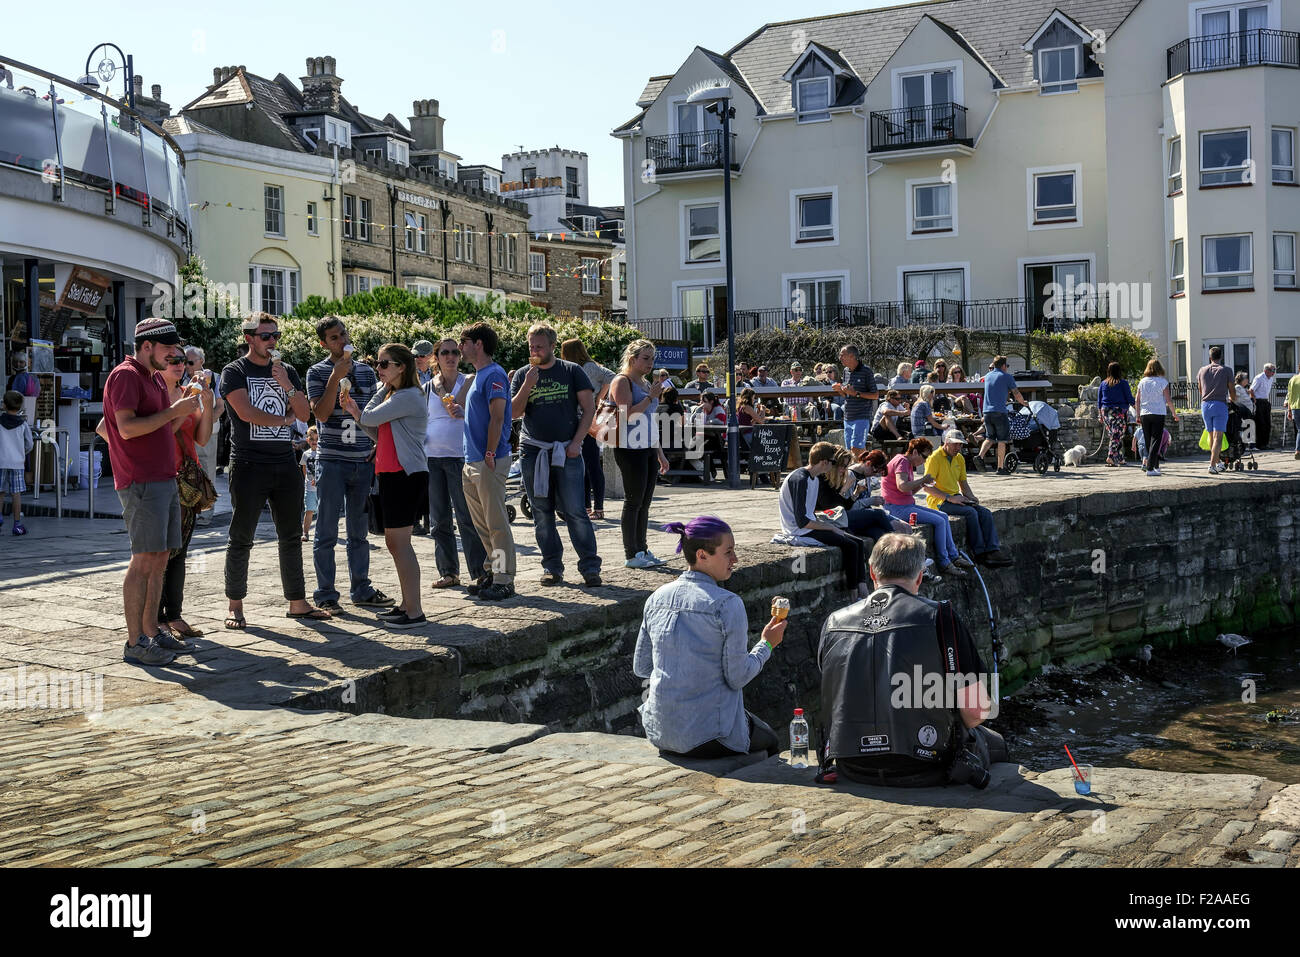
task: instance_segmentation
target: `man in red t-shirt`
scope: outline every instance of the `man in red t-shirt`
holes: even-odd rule
[[[168,365],[185,362],[177,329],[171,320],[154,318],[139,322],[135,328],[135,353],[111,371],[104,386],[104,424],[115,486],[123,507],[123,517],[131,541],[132,557],[122,586],[127,632],[124,661],[144,665],[166,665],[179,653],[193,649],[161,628],[157,619],[164,574],[171,549],[181,547],[181,515],[176,478],[174,423],[199,409],[199,396],[188,396],[169,404],[167,390],[157,373]]]

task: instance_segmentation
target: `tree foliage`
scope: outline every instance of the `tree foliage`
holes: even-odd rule
[[[799,360],[808,374],[817,363],[838,363],[838,351],[845,345],[857,346],[862,361],[878,372],[890,371],[893,365],[928,355],[937,345],[946,357],[952,345],[958,342],[958,330],[952,326],[861,326],[832,329],[817,328],[803,323],[793,323],[782,329],[767,329],[736,336],[736,360],[751,366],[766,365],[773,376],[788,369],[792,361]],[[713,350],[708,360],[711,367],[718,370],[727,369],[727,345],[723,343]]]
[[[1156,354],[1154,345],[1130,328],[1102,323],[1075,328],[1065,335],[1071,351],[1065,362],[1066,369],[1073,374],[1104,377],[1109,362],[1118,362],[1125,377],[1132,378],[1140,376],[1149,360]]]
[[[205,261],[192,255],[180,268],[180,303],[173,303],[172,316],[186,342],[204,349],[206,367],[219,370],[237,357],[237,349],[240,342],[241,307],[239,301],[218,288],[206,275]]]

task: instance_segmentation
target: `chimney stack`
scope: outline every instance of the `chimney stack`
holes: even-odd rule
[[[307,75],[301,78],[305,104],[308,109],[339,111],[341,98],[340,90],[342,81],[336,74],[336,60],[331,56],[306,58]]]
[[[160,84],[153,84],[151,87],[151,97],[156,100],[160,100],[162,96],[162,88]]]
[[[426,99],[413,101],[413,115],[408,117],[412,136],[414,140],[413,151],[444,151],[443,126],[445,120],[439,114],[438,100]]]

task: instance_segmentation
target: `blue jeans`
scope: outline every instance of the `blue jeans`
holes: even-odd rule
[[[435,565],[440,576],[459,576],[459,565],[453,521],[454,512],[471,577],[479,577],[485,565],[486,553],[471,518],[463,487],[464,460],[457,457],[428,457],[428,489],[431,529],[435,544]]]
[[[584,576],[598,574],[601,566],[593,527],[584,507],[584,486],[585,468],[581,457],[566,458],[563,468],[551,467],[549,494],[543,499],[534,494],[534,470],[537,457],[541,450],[524,444],[521,448],[521,466],[523,482],[532,508],[536,536],[544,571],[553,574],[563,574],[563,548],[555,523],[556,510],[564,517],[573,548],[578,553],[578,572]]]
[[[973,555],[979,555],[1000,549],[998,537],[992,514],[989,509],[979,505],[972,505],[942,502],[939,510],[951,516],[959,516],[966,519],[967,543]],[[920,517],[918,509],[918,521]]]
[[[350,580],[350,598],[354,601],[363,600],[373,595],[374,589],[369,578],[369,551],[366,506],[374,475],[374,463],[337,459],[317,459],[317,492],[318,504],[312,552],[317,584],[313,597],[314,603],[339,600],[340,595],[335,586],[335,548],[337,543],[340,512],[346,512],[346,549]]]
[[[933,526],[936,552],[941,567],[948,565],[960,555],[952,535],[951,524],[947,515],[942,512],[918,505],[894,504],[886,504],[884,508],[892,517],[907,522],[912,513],[916,513],[918,522]]]

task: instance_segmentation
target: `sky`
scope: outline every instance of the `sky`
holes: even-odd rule
[[[214,66],[240,65],[269,79],[282,72],[300,86],[307,57],[334,55],[343,95],[365,113],[381,117],[390,112],[406,123],[414,99],[438,99],[447,149],[462,156],[462,163],[499,166],[502,152],[557,146],[589,153],[590,200],[596,205],[622,205],[622,144],[608,134],[637,113],[635,102],[649,76],[674,73],[696,44],[723,53],[765,23],[888,5],[880,0],[832,1],[752,0],[715,6],[680,0],[595,5],[526,0],[496,0],[474,18],[475,4],[438,2],[432,4],[322,0],[309,6],[277,0],[228,0],[210,10],[156,7],[138,15],[105,19],[105,5],[67,0],[56,5],[57,24],[40,4],[9,4],[0,38],[0,63],[10,57],[75,80],[85,72],[86,59],[98,43],[111,40],[132,56],[146,92],[157,82],[174,113],[210,86]]]

